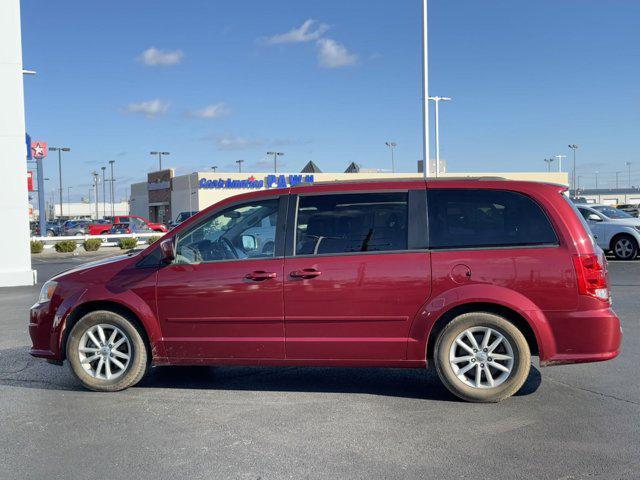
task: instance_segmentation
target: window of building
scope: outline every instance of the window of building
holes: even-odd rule
[[[374,193],[301,196],[298,203],[295,249],[296,255],[310,255],[407,250],[407,239],[408,193],[400,193]]]
[[[212,215],[207,219],[181,234],[177,240],[176,253],[176,259],[178,263],[202,263],[227,260],[236,260],[262,258],[273,258],[276,233],[276,228],[279,202],[276,198],[248,203],[232,207]]]
[[[518,193],[498,190],[477,190],[439,189],[428,191],[429,232],[431,248],[459,248],[521,246],[557,244],[558,239],[547,217],[538,204],[528,197]]]

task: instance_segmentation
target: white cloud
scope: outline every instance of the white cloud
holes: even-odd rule
[[[215,138],[215,143],[219,150],[225,150],[229,151],[234,150],[240,150],[259,147],[264,145],[265,141],[261,139],[238,136],[228,134],[221,136]]]
[[[317,41],[318,51],[318,62],[321,67],[331,69],[352,66],[356,64],[358,60],[358,55],[351,53],[341,44],[331,39],[321,39]]]
[[[181,62],[184,55],[181,50],[161,50],[151,46],[140,54],[139,59],[142,63],[148,66],[161,66],[161,67],[177,65]]]
[[[159,99],[155,99],[137,103],[132,103],[126,106],[123,110],[127,113],[136,114],[141,114],[150,118],[162,115],[168,111],[169,104]]]
[[[265,39],[266,43],[271,44],[300,43],[314,41],[320,39],[322,35],[328,31],[330,27],[325,24],[318,24],[316,27],[317,21],[308,18],[300,27],[293,29],[286,33],[274,35]]]
[[[201,118],[219,118],[227,116],[231,113],[231,109],[223,102],[219,102],[219,103],[206,106],[204,108],[190,112],[190,116]]]

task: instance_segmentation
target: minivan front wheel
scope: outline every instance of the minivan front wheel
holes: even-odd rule
[[[460,398],[472,402],[498,402],[509,397],[518,391],[525,382],[530,370],[531,355],[526,339],[519,329],[506,319],[497,315],[483,312],[475,312],[461,315],[453,320],[442,330],[436,342],[434,356],[436,369],[439,377],[447,389]]]
[[[123,390],[138,383],[146,372],[148,364],[147,348],[140,332],[134,324],[124,317],[113,312],[107,311],[95,311],[87,314],[78,321],[73,327],[68,337],[66,354],[73,372],[86,388],[96,391],[116,391]]]

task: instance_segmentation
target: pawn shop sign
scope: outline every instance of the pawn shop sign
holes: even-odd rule
[[[47,156],[48,152],[47,143],[41,141],[31,142],[32,157],[36,159],[41,159]]]

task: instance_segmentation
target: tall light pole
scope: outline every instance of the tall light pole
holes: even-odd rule
[[[595,188],[598,189],[598,177],[599,173],[597,170],[595,173]]]
[[[398,143],[390,141],[392,142],[385,142],[386,146],[390,148],[391,154],[392,173],[395,173],[395,168],[394,151],[397,146],[397,144]]]
[[[423,124],[423,176],[425,180],[428,179],[430,166],[429,155],[430,150],[429,141],[429,137],[428,92],[428,11],[427,4],[428,0],[422,0],[423,12],[422,22],[423,26],[422,33],[422,83],[423,91],[422,102]]]
[[[95,210],[96,220],[98,219],[99,215],[99,205],[98,200],[99,202],[98,194],[99,174],[95,171],[93,172],[92,172],[95,197]]]
[[[631,175],[631,162],[625,162],[625,164],[628,168],[628,188],[630,189],[632,188]]]
[[[617,171],[615,172],[616,178],[616,190],[620,189],[619,188],[619,175],[623,172],[619,171]]]
[[[433,97],[427,97],[431,100],[435,102],[435,137],[436,159],[436,164],[435,175],[436,179],[439,175],[440,165],[440,152],[439,129],[439,105],[440,101],[451,101],[451,98],[447,97],[440,97],[437,96]]]
[[[109,161],[110,167],[110,171],[111,175],[110,182],[110,194],[111,208],[111,212],[112,220],[115,215],[114,200],[114,185],[115,181],[114,174],[114,166],[115,160],[111,160]]]
[[[63,194],[62,171],[61,167],[62,157],[62,152],[69,152],[71,148],[67,147],[49,147],[49,151],[58,151],[59,180],[59,188],[60,210],[60,216],[62,216],[63,202]]]
[[[244,163],[244,160],[237,160],[236,162],[238,165],[239,173],[242,173],[242,163]]]
[[[556,158],[558,161],[558,172],[561,172],[562,170],[562,160],[566,158],[566,155],[557,155],[553,158]]]
[[[219,166],[213,166],[212,165],[211,170],[215,173],[218,167]]]
[[[286,155],[282,152],[277,152],[273,151],[271,152],[267,152],[267,155],[270,155],[274,157],[274,173],[277,173],[277,159],[279,156],[283,156]]]
[[[106,176],[105,174],[106,170],[106,166],[102,166],[101,168],[102,172],[103,193],[103,219],[106,215]]]
[[[157,155],[158,157],[159,167],[159,171],[162,171],[162,157],[170,155],[170,152],[157,151],[154,151],[150,152],[150,155]]]
[[[579,147],[577,144],[572,144],[568,145],[568,147],[573,150],[573,176],[572,174],[573,181],[573,185],[574,195],[577,189],[576,186],[576,152]]]
[[[550,172],[551,172],[551,163],[555,160],[552,158],[548,158],[550,159],[545,158],[544,161],[545,162],[547,163],[547,171]]]
[[[71,215],[71,207],[70,196],[70,192],[73,187],[72,186],[68,186],[67,188],[68,192],[67,196],[68,210],[69,218]]]

